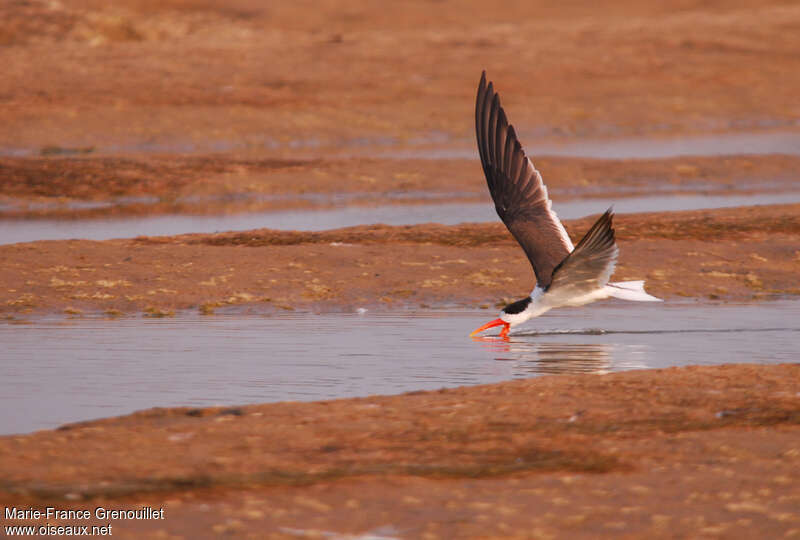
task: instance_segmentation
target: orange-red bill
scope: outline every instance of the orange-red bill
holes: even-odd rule
[[[470,335],[470,337],[483,331],[496,326],[505,325],[500,334],[500,337],[506,337],[510,328],[510,324],[498,318],[488,323],[473,331]]]

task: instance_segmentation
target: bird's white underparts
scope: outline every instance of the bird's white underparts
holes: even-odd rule
[[[529,296],[506,306],[498,318],[471,332],[471,337],[492,327],[503,326],[499,337],[506,338],[511,328],[555,308],[569,306],[579,306],[610,297],[634,301],[661,301],[645,292],[643,281],[610,282],[619,253],[612,224],[614,214],[610,208],[597,220],[575,247],[554,210],[541,176],[525,153],[500,103],[499,97],[483,72],[478,88],[475,111],[477,143],[482,166],[498,215],[525,252],[536,276],[536,286]]]

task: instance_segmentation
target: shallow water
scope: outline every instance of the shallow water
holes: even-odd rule
[[[800,155],[800,131],[778,131],[721,133],[658,138],[652,137],[633,137],[598,139],[585,139],[573,137],[561,141],[543,140],[531,134],[520,133],[519,138],[524,142],[528,156],[551,156],[605,159],[662,159],[686,156],[756,155],[774,154]],[[469,144],[462,147],[426,147],[403,149],[390,149],[373,153],[378,157],[401,159],[467,159],[475,157],[476,149]]]
[[[0,409],[0,433],[14,433],[54,427],[66,422],[117,415],[151,407],[229,405],[290,400],[312,400],[489,383],[550,373],[604,372],[694,364],[797,362],[800,345],[800,300],[747,305],[669,304],[633,304],[611,301],[588,306],[551,312],[512,334],[510,341],[468,339],[467,333],[497,315],[494,310],[409,313],[186,317],[171,319],[72,320],[52,319],[24,325],[0,324]]]
[[[335,139],[313,137],[283,141],[265,137],[254,140],[169,140],[138,142],[123,144],[105,144],[101,141],[84,146],[72,145],[39,148],[27,147],[0,147],[0,156],[25,157],[44,155],[67,155],[172,154],[239,153],[261,155],[272,152],[292,150],[293,155],[314,158],[329,155],[340,157],[371,157],[405,159],[475,159],[477,154],[473,138],[454,137],[445,132],[433,132],[406,140],[393,136],[369,136]],[[521,128],[517,131],[529,155],[611,159],[648,159],[706,155],[781,154],[800,155],[800,132],[795,129],[771,129],[659,137],[654,135],[613,137],[555,136],[551,133]]]
[[[370,207],[352,206],[322,210],[305,210],[210,216],[174,215],[116,219],[82,220],[0,220],[0,244],[45,240],[82,239],[97,240],[191,233],[208,233],[263,228],[310,231],[379,223],[394,225],[437,223],[449,225],[465,222],[485,222],[498,220],[493,206],[487,197],[487,202],[471,203],[445,203],[410,205],[390,205]],[[800,202],[800,192],[726,196],[716,195],[668,195],[641,197],[598,198],[570,200],[552,204],[560,219],[572,219],[602,212],[612,205],[617,213],[669,211],[732,207],[765,204],[786,204]]]

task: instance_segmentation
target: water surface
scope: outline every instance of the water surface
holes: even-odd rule
[[[444,132],[433,132],[408,139],[389,135],[365,136],[349,138],[329,138],[311,137],[284,141],[265,137],[252,140],[188,140],[172,139],[132,142],[126,144],[108,143],[97,141],[46,147],[0,147],[0,156],[25,157],[44,155],[111,155],[239,153],[261,155],[290,151],[293,155],[314,158],[325,156],[350,157],[377,157],[403,159],[475,159],[477,154],[473,137],[456,137]],[[576,135],[555,136],[551,133],[517,126],[520,139],[530,156],[559,156],[581,158],[622,159],[647,159],[686,156],[717,155],[800,154],[800,131],[789,129],[744,130],[731,132],[713,132],[674,136],[656,136],[651,133],[643,136],[591,137]]]
[[[468,339],[469,332],[497,315],[494,310],[408,313],[186,317],[171,319],[69,320],[47,319],[24,325],[0,324],[0,410],[0,433],[17,433],[55,427],[66,422],[123,414],[150,407],[231,405],[292,400],[314,400],[479,384],[554,373],[606,372],[694,364],[797,362],[800,348],[800,301],[783,301],[760,304],[727,305],[650,303],[632,304],[613,300],[584,307],[550,312],[512,334],[510,341]]]
[[[612,159],[663,159],[686,156],[755,155],[775,154],[800,155],[800,132],[787,130],[778,131],[718,133],[665,137],[650,137],[588,138],[572,137],[561,140],[544,139],[522,132],[518,132],[529,156],[553,156],[579,158]],[[389,149],[374,153],[377,157],[401,159],[467,159],[475,157],[476,151],[470,144],[462,147],[429,146],[405,149]]]
[[[208,233],[266,228],[285,230],[314,231],[369,224],[405,225],[425,223],[438,223],[449,225],[465,222],[485,222],[498,220],[493,204],[487,198],[486,202],[472,203],[445,203],[410,205],[397,204],[371,207],[351,206],[322,210],[300,210],[211,216],[171,215],[114,219],[63,220],[0,220],[0,244],[46,240],[83,239],[97,240],[192,233]],[[664,195],[656,196],[578,199],[554,203],[553,207],[561,219],[573,219],[602,212],[612,205],[617,213],[626,213],[687,210],[773,204],[786,204],[800,202],[800,192],[744,195]]]

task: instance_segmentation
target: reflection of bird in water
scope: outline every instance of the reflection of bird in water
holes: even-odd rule
[[[495,340],[480,340],[481,344],[492,352],[497,361],[509,361],[514,362],[513,377],[526,377],[531,375],[554,374],[606,373],[612,370],[615,348],[614,344],[600,343],[591,344],[583,343],[575,343]]]
[[[499,335],[505,339],[510,328],[542,314],[551,309],[566,306],[578,306],[609,297],[638,301],[659,301],[644,291],[644,281],[608,282],[614,271],[618,254],[612,223],[613,214],[610,209],[597,220],[576,247],[551,207],[551,202],[541,176],[523,150],[512,125],[508,123],[506,116],[491,82],[487,84],[485,71],[481,78],[477,94],[475,113],[478,150],[490,193],[498,215],[525,252],[533,268],[537,282],[536,287],[528,297],[508,305],[500,312],[500,317],[475,330],[471,335],[496,326],[504,326]]]

